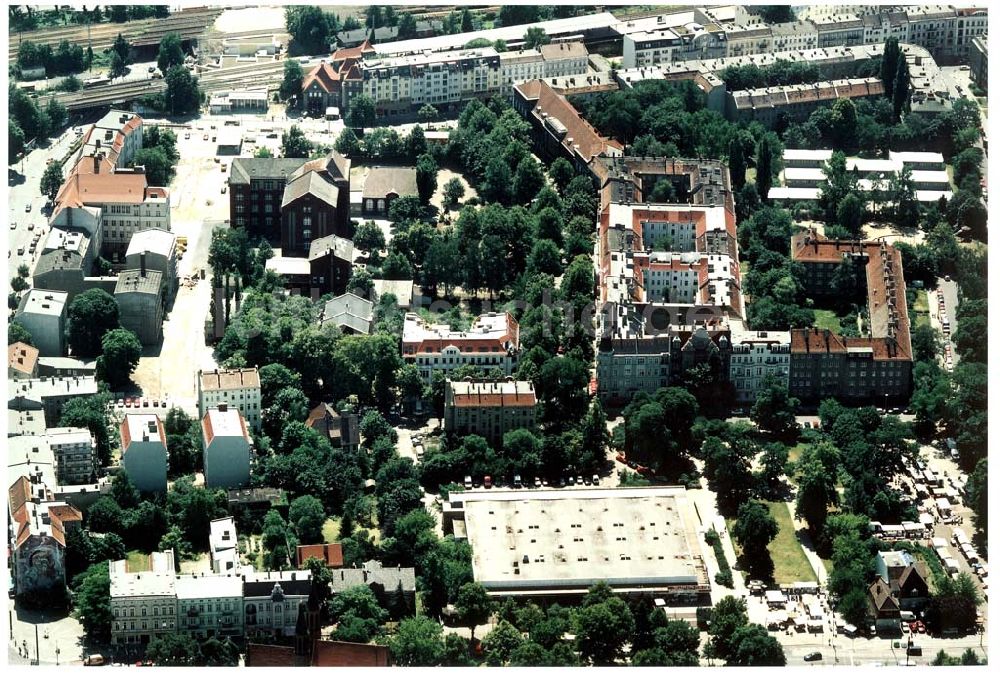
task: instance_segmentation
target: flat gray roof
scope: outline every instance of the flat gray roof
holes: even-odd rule
[[[451,508],[464,508],[464,524],[473,553],[474,579],[491,591],[583,590],[602,579],[614,587],[658,587],[708,584],[708,580],[697,539],[695,516],[683,487],[654,487],[650,488],[534,490],[485,490],[451,494]]]

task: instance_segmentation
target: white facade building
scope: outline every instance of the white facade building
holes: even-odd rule
[[[66,427],[55,427],[47,430],[45,436],[51,448],[56,466],[57,484],[62,485],[79,485],[92,483],[98,464],[96,450],[96,440],[91,432],[86,428]]]
[[[22,296],[14,320],[23,326],[32,336],[32,342],[39,351],[39,356],[64,356],[66,349],[65,335],[68,292],[31,288]]]
[[[207,488],[236,488],[248,485],[250,480],[251,448],[251,440],[245,423],[237,408],[231,408],[225,403],[220,403],[218,408],[210,408],[202,419],[203,452],[205,472],[205,483]]]
[[[250,368],[225,370],[199,371],[197,381],[199,415],[203,417],[210,408],[217,408],[222,404],[227,404],[231,408],[236,408],[253,429],[259,430],[261,417],[261,397],[260,382],[257,368]]]
[[[417,314],[409,313],[405,314],[402,344],[402,356],[406,362],[416,365],[425,381],[430,382],[433,372],[440,371],[447,373],[464,365],[476,366],[489,373],[497,368],[503,375],[511,375],[516,368],[519,349],[519,325],[512,315],[506,312],[485,314],[477,318],[468,331],[456,331],[444,324],[429,324]]]
[[[175,590],[175,564],[173,551],[153,552],[150,556],[150,570],[129,570],[127,560],[110,561],[110,591],[112,620],[112,643],[117,645],[124,644],[147,644],[153,637],[176,633],[177,613]]]
[[[734,328],[731,333],[732,347],[729,378],[735,389],[736,404],[751,404],[756,401],[757,395],[764,389],[769,377],[773,378],[788,387],[791,337],[789,331],[751,331]]]

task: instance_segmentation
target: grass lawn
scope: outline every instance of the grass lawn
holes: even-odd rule
[[[781,502],[767,502],[768,507],[779,527],[779,532],[777,536],[768,546],[775,568],[774,574],[777,584],[788,584],[800,581],[810,582],[818,580],[798,540],[787,506]]]
[[[129,572],[141,572],[150,570],[150,559],[149,555],[142,552],[133,550],[127,553],[127,568]]]
[[[926,290],[922,289],[916,291],[916,297],[913,304],[914,322],[914,327],[922,325],[929,325],[929,305],[928,294]]]
[[[324,543],[334,543],[339,541],[340,518],[329,518],[325,523],[322,530]],[[376,528],[363,528],[356,525],[354,531],[365,530],[371,537],[376,545],[380,542],[380,531]]]
[[[828,329],[839,334],[840,330],[840,320],[836,313],[832,310],[816,309],[814,311],[815,318],[814,321],[814,326],[821,329]]]

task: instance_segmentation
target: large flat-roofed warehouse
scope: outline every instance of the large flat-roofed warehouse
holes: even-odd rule
[[[560,598],[581,596],[597,581],[605,581],[617,592],[627,594],[654,594],[676,605],[710,604],[708,578],[698,539],[696,516],[683,487],[672,487],[523,490],[486,490],[452,493],[444,508],[445,528],[451,527],[457,537],[466,536],[472,549],[474,578],[493,596],[524,596]]]

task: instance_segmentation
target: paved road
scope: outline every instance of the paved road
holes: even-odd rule
[[[34,261],[27,251],[30,242],[35,233],[40,231],[47,223],[47,216],[41,211],[47,199],[40,194],[40,180],[50,158],[63,159],[76,137],[71,127],[48,146],[34,149],[20,162],[9,166],[8,175],[8,223],[16,223],[15,229],[7,231],[11,255],[8,259],[8,279],[14,276],[19,265],[26,264],[33,269]],[[18,255],[17,251],[22,245],[25,250],[24,255]],[[29,231],[28,224],[34,224],[34,231]],[[26,204],[31,204],[30,212],[25,211]]]

